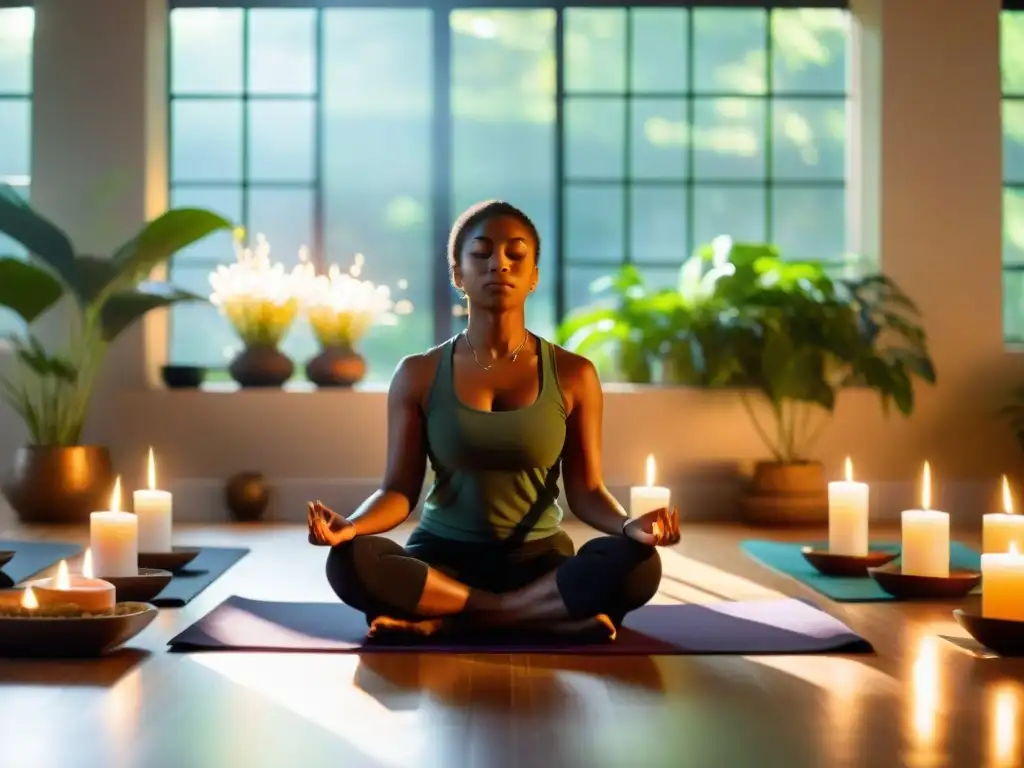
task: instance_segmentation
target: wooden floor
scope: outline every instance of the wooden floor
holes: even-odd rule
[[[0,767],[9,768],[259,768],[379,767],[673,768],[966,766],[1019,766],[1024,764],[1024,661],[993,659],[942,637],[966,638],[951,616],[952,604],[841,604],[819,601],[876,645],[877,656],[583,658],[548,656],[334,655],[221,653],[168,654],[165,641],[231,594],[267,599],[332,600],[323,576],[324,550],[307,546],[303,528],[277,526],[183,528],[178,543],[247,545],[253,552],[184,609],[165,610],[129,648],[99,662],[0,661]],[[732,526],[689,526],[680,545],[663,553],[665,576],[658,602],[699,602],[813,593],[745,558],[736,545],[751,532]],[[0,537],[82,538],[65,530],[0,530]],[[579,544],[589,536],[584,530],[569,527]]]

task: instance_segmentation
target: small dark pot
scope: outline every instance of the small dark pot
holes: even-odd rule
[[[243,387],[248,388],[262,387],[271,388],[279,388],[290,379],[294,372],[294,362],[274,347],[266,346],[252,346],[244,349],[232,362],[229,367],[229,372],[233,379]]]
[[[326,347],[316,356],[309,361],[306,366],[306,374],[308,379],[320,388],[335,387],[350,387],[362,380],[366,376],[367,366],[365,358],[348,346]]]
[[[115,479],[111,458],[107,448],[98,446],[76,446],[56,447],[28,446],[17,449],[13,466],[5,477],[1,486],[3,493],[23,523],[47,523],[74,524],[87,523],[91,512],[108,508]]]
[[[225,488],[225,500],[230,513],[233,520],[240,522],[251,522],[261,520],[266,510],[270,499],[270,489],[261,473],[257,472],[241,472],[229,478]]]
[[[203,382],[206,371],[204,367],[177,365],[168,365],[161,368],[162,381],[169,389],[195,389],[200,387]]]

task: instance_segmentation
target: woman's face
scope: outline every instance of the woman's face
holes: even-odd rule
[[[523,305],[530,292],[535,288],[539,276],[536,257],[536,243],[530,229],[514,216],[494,216],[484,220],[466,233],[454,275],[454,283],[466,296],[472,306],[497,310],[508,309]]]

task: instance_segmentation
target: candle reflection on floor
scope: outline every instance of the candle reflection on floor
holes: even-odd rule
[[[1021,733],[1024,728],[1022,720],[1022,698],[1024,698],[1024,685],[1015,681],[1006,681],[996,686],[988,695],[990,720],[989,765],[993,768],[1011,768],[1021,765],[1024,760],[1024,755],[1020,754]]]

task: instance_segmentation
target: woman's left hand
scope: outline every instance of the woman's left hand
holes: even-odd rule
[[[651,511],[630,520],[624,525],[623,532],[626,536],[643,544],[651,546],[668,546],[679,542],[680,538],[678,508],[673,508],[670,512],[667,506]]]

